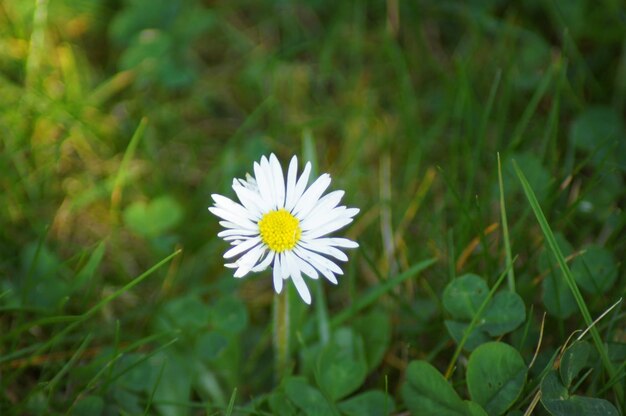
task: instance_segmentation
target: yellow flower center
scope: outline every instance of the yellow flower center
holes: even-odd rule
[[[280,210],[271,211],[265,214],[258,223],[260,234],[263,242],[272,250],[279,253],[288,250],[293,249],[299,240],[302,232],[299,224],[299,220],[285,209],[278,209]]]

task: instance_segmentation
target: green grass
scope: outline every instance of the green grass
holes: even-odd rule
[[[479,414],[486,409],[506,407],[510,413],[584,414],[592,403],[608,412],[626,413],[626,316],[622,302],[589,329],[582,341],[590,346],[564,348],[572,332],[584,330],[626,293],[624,258],[626,251],[626,125],[624,121],[626,10],[621,1],[523,2],[282,1],[120,0],[7,0],[0,3],[0,414],[314,415],[421,414],[426,403],[454,403],[454,414]],[[314,304],[307,308],[293,291],[289,299],[289,376],[276,376],[272,337],[273,290],[270,270],[235,280],[222,263],[227,244],[217,238],[218,220],[207,211],[213,192],[234,198],[231,181],[252,171],[252,162],[273,151],[285,165],[293,154],[313,162],[316,173],[330,172],[333,190],[345,189],[344,204],[362,209],[354,223],[338,234],[359,241],[337,285],[308,281]],[[524,379],[509,380],[521,393],[511,400],[495,395],[497,406],[480,402],[488,389],[466,375],[489,366],[471,353],[482,345],[505,353],[507,362],[532,362],[542,332],[538,354]],[[488,291],[458,284],[469,272],[482,278]],[[406,368],[426,368],[442,375],[426,381]],[[426,388],[430,381],[450,384],[443,398]],[[464,299],[465,305],[443,302],[446,288],[453,299]],[[518,352],[510,354],[490,341],[510,344]],[[576,399],[559,401],[561,389]]]

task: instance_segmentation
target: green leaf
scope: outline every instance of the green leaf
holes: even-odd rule
[[[316,377],[318,386],[333,400],[337,400],[342,398],[353,392],[361,386],[364,381],[367,374],[367,365],[362,338],[350,328],[340,328],[333,333],[329,343],[323,347],[318,358]]]
[[[298,411],[294,403],[289,400],[285,392],[281,390],[275,390],[268,399],[268,403],[273,415],[280,416],[297,416]]]
[[[174,416],[185,415],[188,413],[187,409],[183,406],[176,405],[176,403],[185,403],[189,401],[191,390],[192,375],[188,365],[188,361],[185,357],[169,352],[163,352],[152,356],[149,360],[153,368],[153,376],[149,388],[151,392],[154,388],[154,395],[153,400],[161,415],[166,416]]]
[[[61,262],[57,255],[45,245],[37,242],[33,242],[23,246],[20,254],[21,266],[23,274],[33,278],[42,277],[53,274],[61,267]]]
[[[465,404],[467,409],[466,414],[469,416],[488,416],[487,412],[477,403],[472,401],[467,401],[468,400],[464,401],[464,405]]]
[[[104,409],[104,400],[98,396],[89,395],[80,399],[73,407],[70,414],[73,416],[94,416],[101,415]]]
[[[366,358],[369,372],[377,367],[381,362],[390,344],[391,338],[391,326],[389,318],[387,314],[379,310],[375,310],[371,312],[355,319],[352,327],[360,334],[364,342]],[[376,327],[376,331],[371,329]]]
[[[69,293],[70,285],[61,276],[63,270],[63,266],[60,260],[55,253],[43,245],[34,242],[25,246],[21,251],[22,279],[19,281],[22,286],[23,298],[29,306],[34,306],[44,308],[54,308],[58,306]]]
[[[210,310],[196,295],[187,295],[187,296],[176,298],[166,303],[158,313],[156,318],[158,327],[165,330],[182,330],[191,335],[196,335],[199,329],[207,328],[209,323]]]
[[[285,392],[287,396],[299,409],[303,411],[305,415],[310,416],[338,415],[337,411],[328,401],[320,391],[309,385],[303,377],[288,377],[283,383]]]
[[[131,415],[142,414],[144,410],[142,400],[140,396],[133,392],[118,388],[117,388],[109,395],[112,396],[112,400],[106,404],[105,414],[127,414]]]
[[[594,178],[581,195],[579,201],[577,201],[577,211],[581,214],[581,220],[588,221],[592,221],[603,224],[609,222],[611,217],[619,216],[615,209],[616,202],[621,197],[624,187],[624,172],[618,172],[617,169],[611,169]],[[623,149],[617,150],[626,153],[626,139],[623,139]],[[621,168],[626,171],[626,164]],[[614,162],[606,162],[611,164],[612,166]]]
[[[480,305],[489,297],[489,289],[485,281],[477,275],[467,274],[451,281],[444,290],[443,299],[444,306],[454,319],[445,321],[446,328],[456,342],[460,343],[470,323],[478,312]],[[500,336],[517,328],[525,319],[525,307],[522,299],[514,292],[506,291],[495,294],[487,303],[483,313],[478,319],[474,328],[463,345],[464,349],[471,351],[481,344],[490,340],[490,336]]]
[[[578,375],[581,370],[587,366],[589,356],[592,352],[592,348],[590,344],[584,341],[577,341],[567,348],[560,361],[560,376],[566,387],[570,386],[574,378]]]
[[[468,351],[472,351],[480,345],[489,341],[490,341],[490,338],[478,325],[469,335],[465,342],[463,349]],[[448,331],[457,344],[461,342],[465,332],[469,326],[469,323],[457,322],[459,321],[446,320],[444,323]]]
[[[118,386],[131,391],[138,392],[142,391],[146,392],[150,391],[150,380],[152,380],[155,370],[153,366],[144,354],[136,353],[124,353],[116,364],[117,371],[121,374],[115,383]]]
[[[443,294],[443,304],[447,311],[455,318],[459,320],[471,320],[474,315],[486,297],[489,291],[486,283],[481,277],[474,274],[466,274],[451,281],[446,287]]]
[[[499,342],[489,342],[478,347],[470,356],[467,371],[467,383],[470,397],[479,404],[491,415],[501,415],[512,405],[522,392],[527,374],[527,368],[522,357],[517,350],[507,344]]]
[[[464,416],[468,414],[468,410],[467,406],[448,382],[439,371],[426,361],[412,361],[407,368],[406,377],[406,381],[401,390],[404,402],[413,416],[429,415],[448,416]]]
[[[608,342],[607,345],[608,353],[610,360],[616,363],[620,364],[626,361],[626,343],[616,342]]]
[[[550,72],[545,69],[547,63],[551,61],[550,52],[550,46],[543,37],[530,32],[528,36],[523,36],[520,40],[520,44],[516,48],[516,52],[512,58],[511,81],[514,86],[520,89],[526,90],[537,89],[533,97],[532,103],[529,103],[522,119],[530,120],[538,103],[541,98],[550,84]],[[519,133],[512,136],[524,137]],[[521,129],[518,127],[515,130],[516,132]],[[535,101],[537,104],[532,105]]]
[[[299,374],[307,377],[312,378],[317,370],[318,358],[320,354],[323,347],[321,342],[316,342],[299,349],[298,353],[299,359]]]
[[[508,291],[504,291],[496,294],[489,304],[481,321],[480,327],[492,336],[499,336],[512,331],[525,321],[525,306],[523,301],[520,296],[516,293]]]
[[[600,295],[606,292],[613,286],[618,275],[617,265],[610,251],[598,246],[589,246],[582,255],[574,259],[571,268],[572,273],[578,285],[588,292],[595,295]]]
[[[577,150],[581,150],[593,155],[592,162],[596,164],[602,162],[605,158],[614,156],[611,151],[615,143],[624,137],[624,126],[622,117],[614,109],[607,107],[589,107],[575,119],[571,126],[569,135],[571,142]]]
[[[541,401],[544,407],[554,416],[618,416],[619,412],[611,403],[605,400],[596,398],[591,398],[574,395],[570,395],[567,389],[560,381],[556,371],[552,370],[542,380],[540,387],[541,391]]]
[[[62,304],[64,300],[70,291],[70,285],[65,280],[53,275],[47,276],[33,276],[26,300],[26,304],[29,306],[34,306],[44,308],[55,308]]]
[[[556,318],[565,319],[572,315],[577,309],[575,300],[570,290],[558,271],[552,270],[545,278],[542,282],[542,297],[543,303],[548,313]]]
[[[135,202],[126,208],[123,215],[125,223],[136,233],[145,237],[151,238],[159,236],[177,226],[183,218],[183,210],[180,204],[172,197],[166,195],[154,199],[148,203],[143,202]]]
[[[566,281],[562,271],[553,255],[548,248],[544,248],[540,254],[538,262],[540,271],[546,274],[542,282],[542,299],[547,311],[552,315],[559,318],[564,319],[568,317],[576,311],[576,302]],[[564,256],[569,256],[573,251],[573,249],[567,240],[560,234],[556,234],[555,239]]]
[[[210,316],[212,324],[216,329],[226,334],[237,334],[243,331],[248,325],[248,313],[245,305],[241,299],[231,296],[220,297],[211,308]]]
[[[200,335],[197,340],[195,348],[197,356],[204,361],[212,361],[218,358],[222,352],[228,345],[228,339],[216,332],[210,332]]]
[[[395,404],[392,397],[382,391],[376,390],[371,390],[360,394],[341,402],[338,405],[339,410],[346,416],[386,416],[395,411]]]

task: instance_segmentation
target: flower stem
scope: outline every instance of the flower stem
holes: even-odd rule
[[[281,294],[275,294],[274,299],[274,338],[275,360],[276,370],[275,375],[278,384],[288,373],[290,365],[289,349],[290,333],[289,308],[289,291],[286,287]]]
[[[316,296],[316,312],[318,324],[318,328],[319,336],[322,345],[326,345],[328,343],[330,336],[330,327],[326,302],[321,280],[314,281],[314,288]]]

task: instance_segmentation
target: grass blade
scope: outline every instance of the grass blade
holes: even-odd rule
[[[46,53],[45,40],[45,32],[48,15],[48,0],[37,0],[35,3],[35,8],[33,16],[33,29],[30,40],[27,60],[26,65],[26,80],[25,84],[29,87],[33,87],[40,74],[43,57]]]
[[[143,136],[147,125],[147,118],[143,117],[141,120],[139,125],[135,131],[125,152],[115,179],[111,195],[111,212],[116,213],[118,212],[120,203],[121,202],[122,192],[127,176],[128,165],[133,157],[139,142]]]
[[[79,325],[91,317],[113,300],[134,287],[144,280],[182,251],[179,249],[163,259],[139,276],[124,286],[105,298],[86,312],[79,316],[45,343],[41,344],[31,355],[31,360],[40,355],[46,350],[62,339]],[[11,375],[14,379],[18,378],[21,373],[27,366],[25,364],[20,370],[16,371]]]
[[[538,201],[530,185],[525,176],[514,160],[513,166],[531,206],[551,252],[557,260],[565,278],[566,282],[572,293],[579,309],[587,326],[590,326],[590,333],[594,344],[599,353],[604,367],[611,379],[615,378],[615,370],[610,360],[606,349],[595,326],[592,326],[593,320],[588,308],[560,249],[545,216],[542,211]],[[625,399],[623,390],[615,386],[614,391],[622,407]]]
[[[231,416],[233,411],[236,397],[237,392],[237,388],[234,388],[233,392],[230,399],[228,406],[226,410],[226,416]]]
[[[47,385],[49,392],[49,398],[54,393],[58,384],[61,379],[80,358],[87,347],[93,339],[93,334],[89,333],[81,343],[74,354],[72,356],[63,366],[59,372],[53,377]]]
[[[158,387],[162,378],[163,373],[166,365],[166,361],[162,361],[160,368],[159,373],[152,389],[149,397],[147,401],[146,406],[144,410],[144,416],[147,415],[152,405]]]
[[[500,194],[500,207],[502,227],[503,237],[505,247],[506,263],[509,290],[515,293],[515,277],[512,265],[512,258],[509,234],[508,223],[506,214],[506,210],[504,198],[504,189],[502,175],[501,162],[499,153],[497,154],[498,172],[498,178]]]

